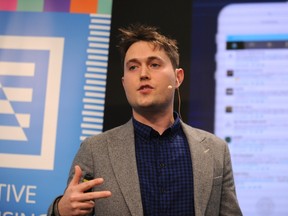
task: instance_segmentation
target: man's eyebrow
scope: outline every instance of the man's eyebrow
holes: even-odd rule
[[[130,63],[136,63],[140,61],[136,58],[131,58],[133,59],[129,59],[126,63],[126,65]]]
[[[149,58],[148,56],[148,61],[157,60],[163,61],[164,60],[160,57],[156,56],[150,56]]]
[[[149,56],[147,59],[148,61],[157,60],[163,61],[164,60],[160,57],[156,56]],[[133,59],[130,59],[125,63],[128,64],[132,62],[133,63],[137,63],[141,61],[137,58],[131,58]]]

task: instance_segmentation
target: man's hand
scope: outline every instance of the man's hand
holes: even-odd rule
[[[102,184],[104,180],[100,178],[95,179],[81,183],[79,183],[82,176],[82,171],[80,167],[76,165],[75,168],[75,173],[63,196],[60,200],[58,204],[58,210],[61,216],[73,216],[84,215],[92,212],[95,205],[95,200],[102,198],[111,197],[111,192],[109,191],[85,192],[95,186]]]

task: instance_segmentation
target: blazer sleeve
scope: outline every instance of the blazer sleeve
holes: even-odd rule
[[[212,139],[209,139],[209,145],[213,153],[214,154],[210,156],[213,158],[213,181],[208,203],[207,204],[204,216],[243,216],[237,199],[232,166],[231,157],[227,143],[215,136],[211,136]]]
[[[225,142],[219,139],[214,137],[215,142],[211,142],[211,144],[214,144],[213,153],[214,166],[213,168],[214,170],[212,187],[209,198],[204,215],[207,216],[243,216],[237,199],[232,166],[231,158],[228,146]]]
[[[227,144],[225,144],[224,159],[223,164],[224,162],[223,173],[222,186],[222,190],[220,208],[220,215],[223,216],[232,216],[230,215],[237,216],[242,216],[242,213],[237,200],[235,185],[234,181],[232,165],[230,153]]]

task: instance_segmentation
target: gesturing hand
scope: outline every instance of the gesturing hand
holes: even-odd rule
[[[109,191],[85,192],[86,191],[95,186],[102,184],[104,180],[101,178],[94,179],[83,183],[79,183],[82,175],[82,171],[80,167],[76,165],[75,168],[75,173],[63,196],[60,200],[58,204],[58,210],[61,216],[78,216],[87,214],[92,212],[95,204],[95,200],[102,198],[105,198],[111,196],[111,192]]]

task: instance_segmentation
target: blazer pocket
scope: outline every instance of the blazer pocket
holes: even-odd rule
[[[216,176],[218,177],[214,177],[213,180],[213,185],[221,185],[222,183],[222,178],[223,180],[222,176]]]

